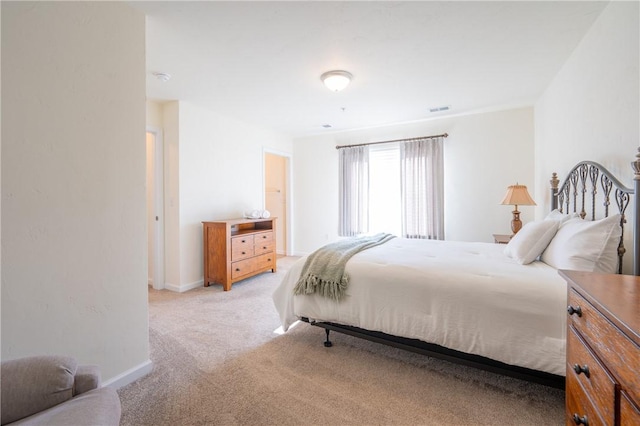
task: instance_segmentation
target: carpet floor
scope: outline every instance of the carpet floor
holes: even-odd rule
[[[154,367],[151,373],[119,390],[123,411],[121,425],[514,425],[562,425],[564,421],[564,391],[458,365],[332,332],[333,348],[324,348],[324,330],[302,323],[282,335],[275,332],[280,324],[270,296],[296,258],[286,257],[278,260],[278,270],[275,274],[267,273],[235,284],[230,292],[223,292],[220,286],[203,287],[180,294],[167,291],[149,290],[150,334],[151,357]]]

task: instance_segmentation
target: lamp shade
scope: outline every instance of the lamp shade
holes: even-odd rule
[[[510,185],[504,198],[500,204],[505,205],[536,205],[535,201],[530,196],[525,185],[515,184],[517,185]]]
[[[352,78],[352,76],[349,72],[340,70],[333,71],[328,71],[321,75],[321,79],[327,88],[335,92],[341,91],[348,86]]]

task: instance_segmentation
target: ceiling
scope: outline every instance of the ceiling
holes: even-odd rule
[[[435,118],[450,115],[532,105],[551,81],[607,3],[574,1],[488,2],[481,1],[339,2],[295,2],[143,1],[130,4],[146,13],[147,97],[152,100],[181,100],[295,137]],[[350,71],[355,78],[343,92],[330,92],[320,81],[321,73],[334,69]],[[167,72],[173,77],[165,83],[154,77],[153,72]],[[429,109],[450,105],[450,111],[432,113]]]

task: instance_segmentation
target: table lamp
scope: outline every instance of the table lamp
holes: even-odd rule
[[[518,205],[537,205],[530,196],[525,185],[515,184],[517,185],[510,185],[504,198],[501,203],[503,205],[514,205],[516,209],[512,210],[513,216],[511,223],[511,228],[514,235],[522,228],[522,223],[520,219],[520,213],[518,210]]]

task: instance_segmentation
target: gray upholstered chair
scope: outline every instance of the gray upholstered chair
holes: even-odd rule
[[[121,413],[120,399],[114,388],[100,387],[100,372],[96,366],[78,365],[74,358],[63,356],[37,356],[6,361],[1,363],[1,424],[22,425],[119,425]]]

